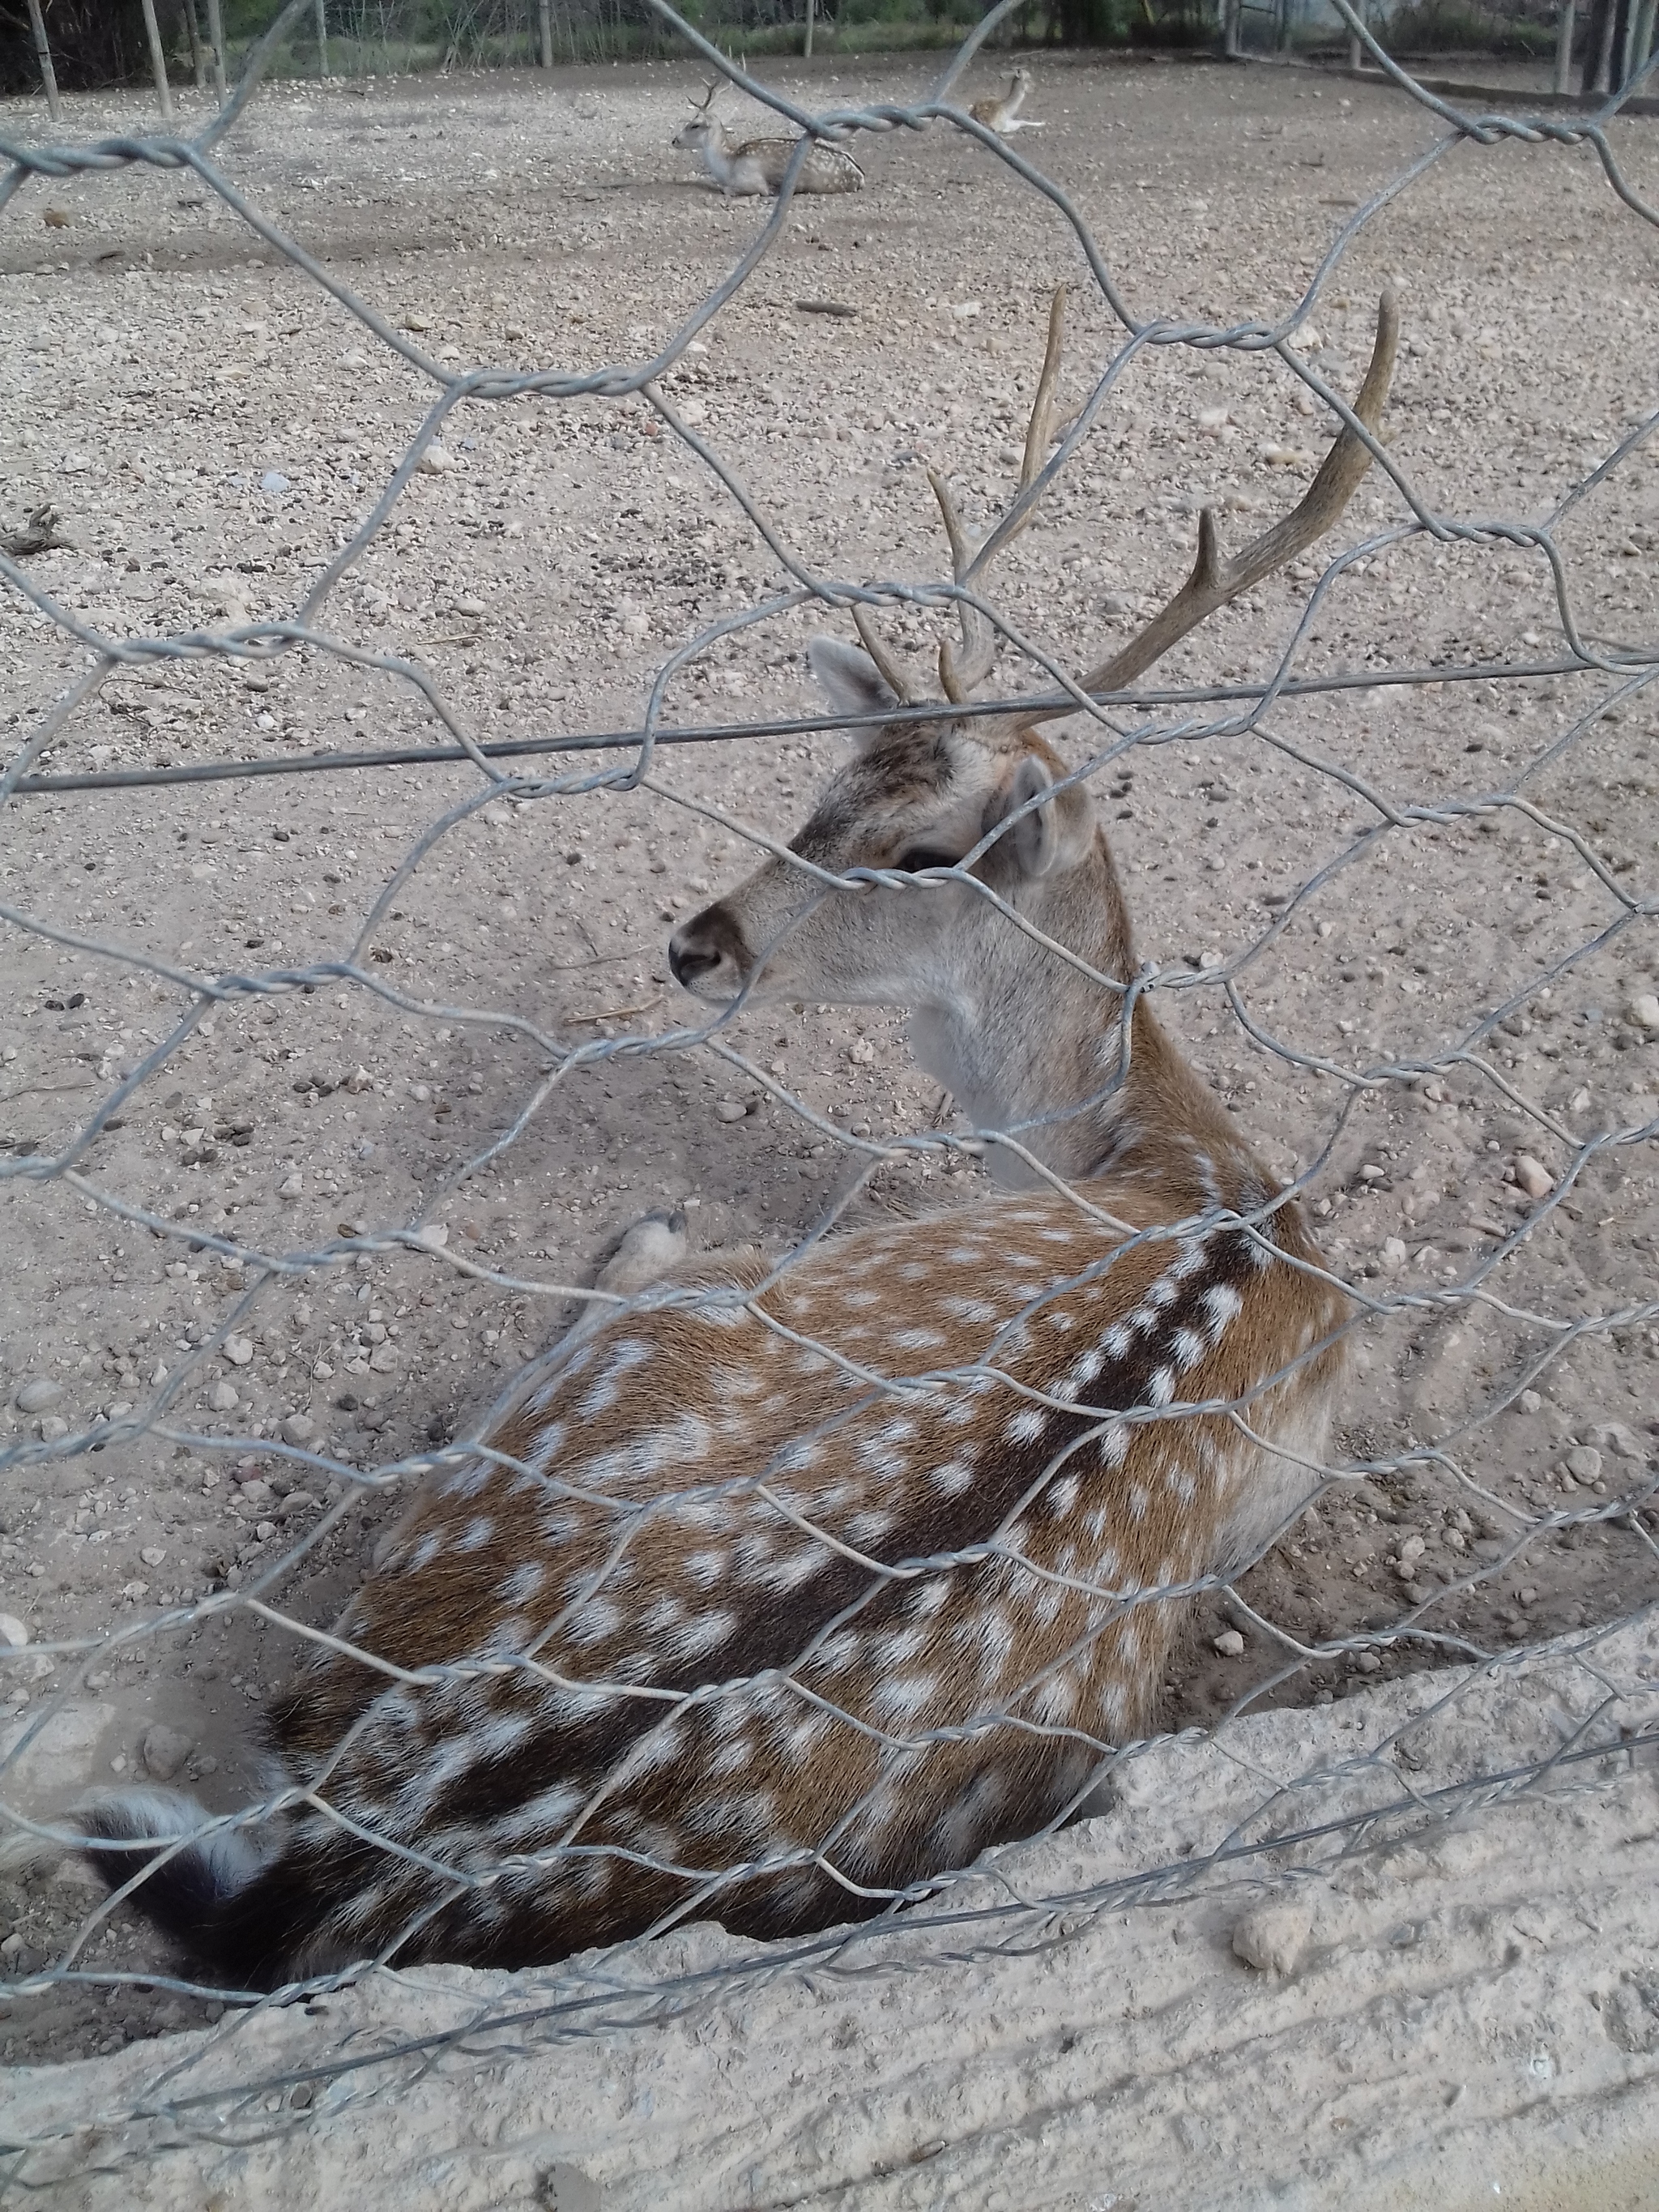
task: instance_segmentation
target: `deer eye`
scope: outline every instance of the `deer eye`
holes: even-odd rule
[[[901,872],[913,872],[936,868],[948,868],[957,865],[959,856],[942,849],[918,845],[902,853],[890,866]]]

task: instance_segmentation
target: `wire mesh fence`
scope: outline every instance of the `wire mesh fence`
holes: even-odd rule
[[[1461,113],[1372,50],[1436,135],[1338,225],[1294,308],[1278,322],[1138,314],[1109,252],[1034,159],[957,103],[968,42],[927,100],[815,112],[736,72],[689,24],[658,13],[711,66],[769,106],[801,143],[726,274],[649,353],[583,373],[459,366],[306,251],[226,173],[257,79],[196,137],[11,145],[4,203],[15,219],[35,183],[96,182],[144,165],[185,175],[426,388],[417,430],[283,617],[120,635],[46,587],[32,540],[0,556],[36,674],[3,782],[21,1042],[7,1047],[15,1115],[49,1112],[34,1030],[114,976],[173,1012],[77,1048],[98,1093],[71,1122],[6,1132],[1,1175],[26,1309],[31,1269],[90,1216],[115,1279],[144,1261],[140,1305],[103,1351],[15,1378],[1,1592],[45,1593],[47,1556],[91,1562],[91,1631],[40,1635],[19,1596],[1,1651],[0,1796],[14,1868],[55,1863],[76,1923],[49,1957],[7,1936],[16,2021],[49,2000],[143,1987],[150,2028],[230,2008],[220,2033],[307,1990],[319,2003],[370,1962],[537,1967],[530,1994],[438,2039],[618,2033],[784,1973],[919,1970],[930,1958],[1070,1941],[1091,1919],[1169,1899],[1272,1855],[1313,1867],[1379,1835],[1625,1771],[1651,1732],[1639,1636],[1654,1595],[1651,1249],[1656,964],[1647,727],[1659,649],[1583,613],[1571,528],[1591,501],[1616,501],[1650,452],[1659,407],[1635,404],[1568,482],[1509,518],[1439,512],[1395,456],[1381,404],[1394,346],[1385,307],[1371,377],[1310,336],[1382,213],[1452,155],[1492,161],[1515,143],[1588,150],[1603,188],[1650,225],[1656,215],[1610,135],[1613,110],[1571,123]],[[896,159],[951,132],[1042,197],[1072,240],[1078,318],[1105,332],[1075,391],[1054,327],[1025,448],[957,490],[937,488],[950,575],[824,574],[727,458],[690,374],[701,335],[770,267],[814,141],[890,140]],[[639,404],[644,428],[705,473],[773,564],[662,656],[635,727],[479,741],[465,702],[422,659],[357,642],[332,613],[474,410]],[[427,789],[400,770],[470,769],[319,958],[228,965],[87,927],[30,869],[27,810],[86,795],[299,775],[286,846],[331,775],[376,774],[388,818]],[[1040,537],[1098,447],[1133,378],[1160,358],[1284,374],[1335,443],[1270,465],[1325,488],[1317,515],[1290,492],[1230,562],[1200,525],[1183,592],[1116,607],[1130,642],[1090,671],[1047,644],[1030,594],[990,565]],[[678,919],[674,976],[707,994],[696,1012],[642,1024],[665,995],[557,1022],[426,989],[404,924],[424,872],[478,835],[556,824],[549,914],[597,919],[589,849],[555,841],[645,800],[725,840],[722,896]],[[591,1283],[562,1279],[514,1250],[538,1131],[584,1080],[724,1085],[721,1121],[840,1177],[801,1235],[758,1254],[684,1253],[685,1219],[666,1201]],[[1203,1849],[1158,1856],[1079,1891],[1021,1887],[1011,1855],[1079,1815],[1135,1803],[1161,1718],[1246,1727],[1249,1711],[1389,1686],[1347,1759],[1265,1784]],[[1198,769],[1170,817],[1216,879],[1243,866],[1228,806],[1255,762],[1335,800],[1343,839],[1316,861],[1290,811],[1232,949],[1144,963],[1096,829],[1134,820],[1137,784]],[[201,749],[146,725],[146,757],[68,767],[95,703],[136,674],[256,683],[295,664],[404,694],[421,718],[418,742],[161,758]],[[1341,592],[1405,547],[1547,574],[1558,639],[1401,664],[1319,665]],[[239,1795],[157,1712],[117,1755],[103,1812],[63,1804],[60,1776],[102,1727],[94,1700],[162,1652],[217,1670],[228,1632],[259,1628],[293,1671],[264,1699],[279,1765]],[[1504,774],[1406,796],[1312,720],[1356,690],[1489,714],[1524,685],[1558,685],[1565,709],[1520,756],[1463,739]],[[954,1098],[817,1103],[740,1025],[780,998],[810,1030],[836,1003],[924,1005],[916,1048]],[[671,719],[694,673],[808,611],[873,654],[818,656],[832,711],[821,716]],[[444,1068],[498,1123],[434,1154],[400,1213],[392,1170],[410,1139],[351,1049],[371,1006],[444,1055],[405,1088],[447,1120]],[[673,781],[664,763],[717,744],[797,764],[823,732],[860,738],[792,844],[744,805],[742,790]],[[306,1111],[387,1109],[347,1183],[308,1156],[303,1129],[264,1156],[228,1073],[204,1079],[234,1036]],[[1271,665],[1143,681],[1185,629],[1274,580],[1285,596]],[[173,1207],[106,1161],[141,1111],[166,1116],[159,1140],[185,1178],[246,1153],[270,1200]],[[218,1549],[186,1573],[182,1547],[156,1543],[124,1583],[97,1568],[163,1467],[191,1510],[225,1513]],[[1538,1629],[1571,1686],[1532,1717],[1522,1756],[1490,1756],[1458,1716],[1531,1656]],[[1452,973],[1434,949],[1436,884],[1518,884],[1495,972]],[[160,2057],[131,2107],[227,2138],[297,2087],[252,2063],[234,2112]],[[1260,981],[1288,948],[1334,939],[1356,1013],[1279,1020]],[[640,1995],[660,1939],[711,1917],[772,1948],[668,1975]],[[426,1316],[467,1284],[517,1323],[444,1352]],[[283,1060],[255,1027],[307,1002],[347,1018]],[[1383,1437],[1367,1413],[1385,1375],[1416,1377],[1408,1434]],[[1409,1235],[1458,1151],[1455,1233]],[[384,1458],[378,1389],[426,1424],[411,1449]],[[1395,1050],[1366,988],[1395,985],[1422,1021]],[[384,2051],[332,2051],[314,2080],[343,2097]],[[448,1425],[457,1382],[505,1370],[506,1395]],[[76,1844],[100,1838],[112,1895],[78,1890]],[[1000,647],[1035,688],[972,697]],[[1025,730],[1071,711],[1066,756]],[[127,1910],[147,1907],[185,1953],[159,1949]],[[621,1947],[580,1972],[559,1963],[595,1943]]]

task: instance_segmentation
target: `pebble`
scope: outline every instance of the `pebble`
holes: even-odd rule
[[[47,1415],[42,1419],[39,1425],[39,1435],[43,1441],[54,1441],[68,1433],[69,1423],[62,1418],[55,1415]]]
[[[12,1650],[22,1650],[29,1643],[27,1626],[16,1616],[5,1613],[0,1613],[0,1644]]]
[[[141,1550],[139,1556],[142,1565],[153,1569],[158,1567],[164,1563],[168,1554],[163,1547],[149,1547]]]
[[[1607,1422],[1597,1425],[1591,1430],[1590,1441],[1595,1447],[1621,1459],[1638,1461],[1645,1457],[1645,1449],[1641,1441],[1625,1423]]]
[[[1527,1389],[1519,1393],[1516,1403],[1521,1412],[1528,1415],[1535,1415],[1540,1409],[1543,1402],[1540,1393],[1534,1389]]]
[[[26,1414],[41,1412],[57,1402],[62,1397],[62,1385],[48,1378],[38,1377],[27,1382],[17,1392],[15,1401],[19,1411]]]
[[[1402,1572],[1408,1571],[1417,1560],[1421,1559],[1426,1548],[1425,1540],[1422,1536],[1413,1534],[1405,1539],[1401,1545],[1399,1553],[1399,1565]]]
[[[157,1780],[167,1781],[174,1778],[191,1750],[191,1740],[177,1730],[159,1723],[152,1725],[144,1736],[142,1747],[143,1761],[149,1774]]]
[[[234,1365],[240,1367],[250,1364],[253,1356],[253,1346],[251,1340],[245,1335],[232,1334],[226,1339],[222,1350],[222,1356]]]
[[[417,472],[433,475],[441,475],[451,472],[458,466],[456,460],[441,444],[434,441],[426,447],[416,464]]]
[[[1358,1654],[1354,1662],[1356,1670],[1363,1674],[1373,1674],[1381,1670],[1382,1661],[1377,1653],[1367,1650]]]
[[[1213,1639],[1212,1647],[1220,1656],[1236,1658],[1243,1655],[1245,1644],[1243,1635],[1236,1630],[1230,1629],[1220,1633]]]
[[[1261,1905],[1247,1913],[1236,1926],[1231,1941],[1232,1953],[1244,1963],[1260,1972],[1284,1975],[1293,1974],[1312,1933],[1311,1914],[1304,1908],[1294,1905]]]
[[[1567,1471],[1577,1482],[1591,1484],[1600,1477],[1602,1466],[1602,1455],[1595,1447],[1581,1445],[1575,1448],[1566,1454],[1565,1463]]]
[[[1627,1009],[1628,1018],[1632,1024],[1651,1033],[1659,1033],[1659,995],[1643,994],[1633,998]]]
[[[291,487],[289,478],[279,471],[272,470],[264,473],[260,479],[259,489],[269,495],[276,495],[288,491]]]
[[[425,1103],[430,1100],[432,1094],[429,1087],[423,1083],[417,1083],[411,1086],[410,1097],[418,1103]]]
[[[1541,1164],[1534,1157],[1526,1153],[1518,1153],[1515,1158],[1514,1169],[1516,1182],[1528,1197],[1536,1200],[1548,1194],[1554,1187],[1553,1180]]]
[[[447,1225],[441,1224],[427,1224],[412,1231],[410,1241],[416,1244],[434,1251],[442,1250],[447,1244],[449,1232]]]
[[[299,1198],[303,1193],[303,1182],[299,1171],[289,1175],[278,1186],[277,1194],[280,1198],[292,1200]]]
[[[315,1435],[315,1424],[310,1414],[298,1411],[284,1418],[281,1424],[281,1432],[284,1440],[292,1444],[301,1445]]]
[[[726,1123],[734,1123],[745,1118],[747,1109],[742,1102],[728,1098],[719,1101],[715,1108],[716,1117],[721,1121]]]
[[[1385,1240],[1382,1249],[1382,1258],[1383,1267],[1390,1272],[1397,1271],[1406,1264],[1408,1255],[1408,1249],[1404,1241],[1397,1237],[1390,1237]]]
[[[208,1393],[208,1405],[213,1412],[223,1413],[233,1411],[240,1402],[238,1391],[228,1382],[221,1379],[213,1384]]]

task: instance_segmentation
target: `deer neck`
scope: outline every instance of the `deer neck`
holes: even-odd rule
[[[733,172],[732,149],[729,143],[724,121],[712,125],[704,139],[704,156],[710,173],[723,187],[730,184]]]
[[[1123,1067],[1121,999],[1010,925],[989,903],[975,902],[969,921],[953,939],[948,969],[913,1013],[908,1037],[917,1061],[948,1090],[977,1127],[1006,1130],[1047,1166],[1069,1180],[1151,1171],[1168,1177],[1171,1136],[1191,1135],[1190,1157],[1238,1149],[1224,1111],[1169,1038],[1144,999],[1135,1004],[1127,1071]],[[1131,926],[1112,855],[1101,837],[1081,865],[1048,878],[1023,879],[1007,900],[1025,921],[1103,975],[1127,981],[1137,966]],[[997,1180],[1017,1186],[1034,1181],[1031,1171],[1003,1147],[994,1147],[989,1161]]]

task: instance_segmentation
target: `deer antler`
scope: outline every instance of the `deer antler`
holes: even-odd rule
[[[695,113],[699,118],[711,115],[715,100],[725,80],[718,76],[714,80],[706,82],[704,99],[700,102],[693,101]]]
[[[1054,396],[1063,352],[1066,284],[1055,289],[1050,308],[1047,346],[1028,427],[1022,466],[1015,497],[1001,519],[977,545],[970,544],[949,481],[930,466],[927,477],[939,507],[951,550],[953,582],[964,586],[995,539],[994,552],[1000,553],[1032,520],[1039,502],[1033,500],[1010,525],[1009,518],[1041,472],[1053,434]],[[976,607],[957,601],[961,641],[942,641],[939,656],[939,681],[949,702],[964,704],[991,670],[1000,641],[993,626]],[[854,618],[865,647],[885,682],[904,704],[920,704],[926,699],[909,674],[885,647],[866,609],[854,608]]]
[[[1035,482],[1045,463],[1053,430],[1054,395],[1062,360],[1066,285],[1057,286],[1051,302],[1045,354],[1028,426],[1018,485],[1009,514]],[[978,609],[959,600],[960,646],[945,640],[940,645],[939,665],[941,685],[951,703],[965,703],[992,669],[1000,641],[995,629]],[[1032,500],[1009,526],[1006,514],[976,547],[969,548],[949,482],[931,468],[927,476],[939,508],[951,551],[954,582],[963,586],[994,537],[997,553],[1002,550],[1033,520],[1039,501]]]
[[[1192,573],[1178,592],[1126,646],[1080,678],[1080,688],[1091,694],[1122,690],[1163,657],[1178,641],[1222,606],[1305,550],[1334,526],[1370,465],[1370,450],[1346,424],[1297,506],[1227,562],[1220,555],[1213,509],[1205,508],[1200,518],[1198,550]],[[1380,298],[1372,360],[1353,406],[1354,416],[1375,436],[1389,389],[1398,338],[1397,301],[1391,289]],[[1076,709],[1066,706],[1039,709],[1025,719],[1031,725],[1066,716]]]

